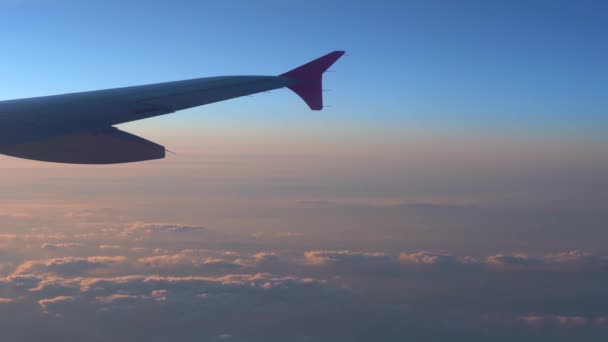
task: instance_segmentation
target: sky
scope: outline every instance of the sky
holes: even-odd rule
[[[11,341],[84,339],[96,341],[333,341],[406,340],[603,341],[608,335],[607,287],[608,283],[608,211],[607,66],[608,5],[601,1],[223,1],[88,1],[0,0],[1,64],[0,100],[30,97],[219,75],[277,75],[334,50],[348,51],[324,77],[325,101],[330,107],[314,112],[287,89],[241,98],[121,125],[123,129],[161,144],[175,152],[163,160],[114,166],[81,166],[34,162],[0,155],[0,328]]]

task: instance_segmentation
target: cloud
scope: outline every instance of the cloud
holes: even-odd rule
[[[68,249],[80,247],[84,246],[80,243],[76,243],[72,242],[70,243],[45,243],[41,245],[42,250],[43,249],[53,250],[64,249]]]
[[[76,300],[76,298],[71,296],[59,296],[51,298],[45,298],[38,301],[38,303],[42,310],[42,313],[55,315],[57,317],[64,317],[61,313],[66,311],[70,309],[70,308]]]
[[[93,230],[79,228],[52,231],[32,230],[17,234],[7,230],[7,239],[53,251],[54,258],[37,248],[22,249],[20,254],[8,254],[3,267],[8,275],[0,280],[0,317],[5,318],[4,328],[32,321],[37,333],[51,341],[59,340],[65,328],[78,338],[84,339],[92,330],[100,340],[167,340],[171,339],[216,341],[221,339],[261,341],[306,340],[322,341],[383,339],[388,340],[431,340],[462,339],[481,342],[490,332],[516,340],[528,340],[558,331],[568,337],[598,337],[608,329],[608,304],[601,289],[608,277],[606,257],[579,251],[559,251],[547,254],[519,253],[491,253],[475,257],[425,250],[404,251],[397,245],[391,249],[308,249],[299,242],[279,243],[270,239],[218,239],[205,228],[193,225],[142,223],[128,224],[120,223]],[[28,340],[15,329],[11,340]],[[119,251],[122,256],[99,256]]]
[[[567,271],[588,269],[599,271],[604,270],[608,270],[608,258],[574,250],[569,251],[545,254],[541,256],[531,256],[525,253],[509,254],[498,254],[486,257],[483,262],[487,265],[493,266],[514,267],[521,267],[526,268],[533,267],[537,269],[547,269]]]
[[[265,296],[267,291],[291,292],[298,297],[301,289],[320,291],[319,281],[310,278],[280,277],[262,273],[255,274],[228,274],[220,276],[190,276],[186,277],[170,276],[141,276],[135,275],[105,278],[91,277],[75,277],[71,278],[44,276],[26,286],[22,286],[18,293],[34,299],[44,311],[68,316],[72,307],[65,304],[91,305],[94,310],[124,309],[138,303],[157,304],[199,304],[202,308],[211,305],[228,305],[254,312],[256,308],[252,303]],[[7,278],[8,284],[17,285],[21,281],[18,277]],[[7,303],[13,301],[13,298],[6,298],[3,302]]]
[[[253,255],[253,258],[258,262],[274,262],[279,260],[279,255],[273,252],[261,252]]]
[[[49,233],[39,232],[32,232],[34,233],[18,234],[6,234],[1,237],[14,240],[17,239],[29,242],[37,241],[54,240],[65,240],[67,236],[63,233],[55,233],[47,232]]]
[[[53,273],[58,275],[69,276],[81,275],[96,270],[110,267],[114,265],[126,262],[127,258],[123,256],[115,256],[111,257],[103,256],[93,256],[91,257],[82,258],[76,257],[67,257],[44,260],[33,260],[27,261],[17,267],[14,274],[36,274]]]
[[[608,324],[608,316],[594,317],[573,316],[553,314],[536,314],[530,313],[517,318],[528,326],[535,329],[548,328],[580,328],[588,326],[603,326]]]
[[[103,244],[98,246],[98,248],[101,250],[116,250],[122,248],[118,245],[113,245]]]
[[[120,221],[124,219],[124,217],[121,213],[122,211],[118,209],[110,208],[102,208],[98,209],[88,209],[68,212],[64,214],[64,218],[70,220],[75,220],[85,222],[99,222]]]
[[[440,264],[455,264],[459,263],[459,259],[456,257],[451,255],[428,252],[416,252],[412,253],[402,252],[399,256],[399,260],[406,263],[417,264],[425,264],[429,265]]]
[[[111,310],[119,310],[132,308],[137,306],[140,302],[144,301],[148,301],[152,298],[149,296],[128,294],[122,293],[116,293],[111,295],[103,296],[99,296],[95,297],[95,301],[102,306],[97,310],[102,310],[106,311]]]
[[[564,266],[566,265],[582,267],[587,267],[604,268],[608,267],[608,258],[600,256],[594,255],[576,250],[561,252],[555,253],[551,253],[544,256],[544,260],[547,262]]]
[[[206,267],[225,268],[230,269],[239,268],[243,267],[243,265],[238,263],[231,262],[221,258],[207,258],[197,263],[197,265]]]
[[[322,250],[318,251],[308,251],[304,253],[305,258],[308,264],[315,265],[340,264],[351,264],[375,262],[386,262],[390,259],[385,253],[379,252],[367,252],[343,250],[337,251]]]
[[[58,297],[42,299],[38,301],[38,303],[44,310],[48,309],[50,305],[51,306],[57,304],[68,302],[73,302],[75,299],[75,297],[67,296],[58,296]]]
[[[175,233],[191,233],[195,232],[199,233],[208,231],[207,229],[201,226],[185,225],[177,224],[155,223],[136,223],[127,227],[124,231],[128,234],[140,233],[153,234],[158,233],[162,234]]]
[[[16,212],[9,213],[5,212],[4,213],[0,213],[0,219],[17,219],[26,220],[31,219],[35,216],[29,213],[20,212],[22,213]]]
[[[184,250],[175,254],[166,254],[156,255],[139,258],[138,262],[143,264],[149,267],[171,269],[178,270],[176,269],[184,270],[184,267],[192,267],[191,271],[195,272],[197,270],[214,271],[226,269],[237,269],[252,263],[247,260],[240,259],[238,254],[234,256],[234,261],[224,258],[208,256],[213,253],[211,253],[205,250]]]
[[[543,264],[543,260],[535,258],[529,257],[528,255],[524,254],[504,255],[506,254],[497,254],[492,256],[485,257],[485,263],[489,265],[504,266],[528,266]]]
[[[189,256],[185,254],[181,254],[165,255],[158,255],[145,257],[137,259],[139,262],[147,265],[153,267],[171,267],[180,264],[193,264],[194,260]]]
[[[274,238],[281,239],[300,238],[305,236],[306,235],[300,232],[291,232],[287,231],[285,232],[257,232],[252,234],[253,237],[258,238]]]

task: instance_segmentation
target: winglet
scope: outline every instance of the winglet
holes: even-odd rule
[[[322,85],[322,74],[344,54],[344,51],[335,51],[283,74],[279,76],[300,80],[295,84],[288,87],[290,89],[302,98],[312,110],[323,110]]]

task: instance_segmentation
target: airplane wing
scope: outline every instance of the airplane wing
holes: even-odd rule
[[[0,153],[21,158],[53,162],[83,164],[112,164],[165,158],[164,147],[117,129],[113,125],[171,113],[181,110],[261,92],[287,87],[300,96],[313,111],[323,109],[322,92],[322,74],[343,55],[344,51],[335,51],[279,76],[235,76],[213,77],[130,87],[6,101],[0,101]]]

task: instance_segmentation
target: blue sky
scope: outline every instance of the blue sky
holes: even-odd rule
[[[332,89],[326,101],[333,108],[319,113],[310,112],[293,95],[283,92],[234,101],[189,111],[180,118],[198,123],[225,123],[234,120],[244,125],[280,124],[285,130],[309,123],[323,122],[338,130],[374,127],[378,130],[433,132],[455,132],[472,135],[502,135],[519,134],[559,138],[601,136],[607,127],[605,86],[608,82],[608,48],[605,43],[607,5],[600,1],[565,2],[561,1],[460,1],[382,1],[378,2],[310,1],[296,5],[282,1],[176,1],[83,2],[79,1],[7,1],[0,4],[0,31],[3,35],[0,98],[6,99],[224,74],[277,74],[336,49],[346,49],[349,55],[333,68],[335,72],[326,76],[327,87]],[[161,118],[159,123],[167,123],[176,118]]]

